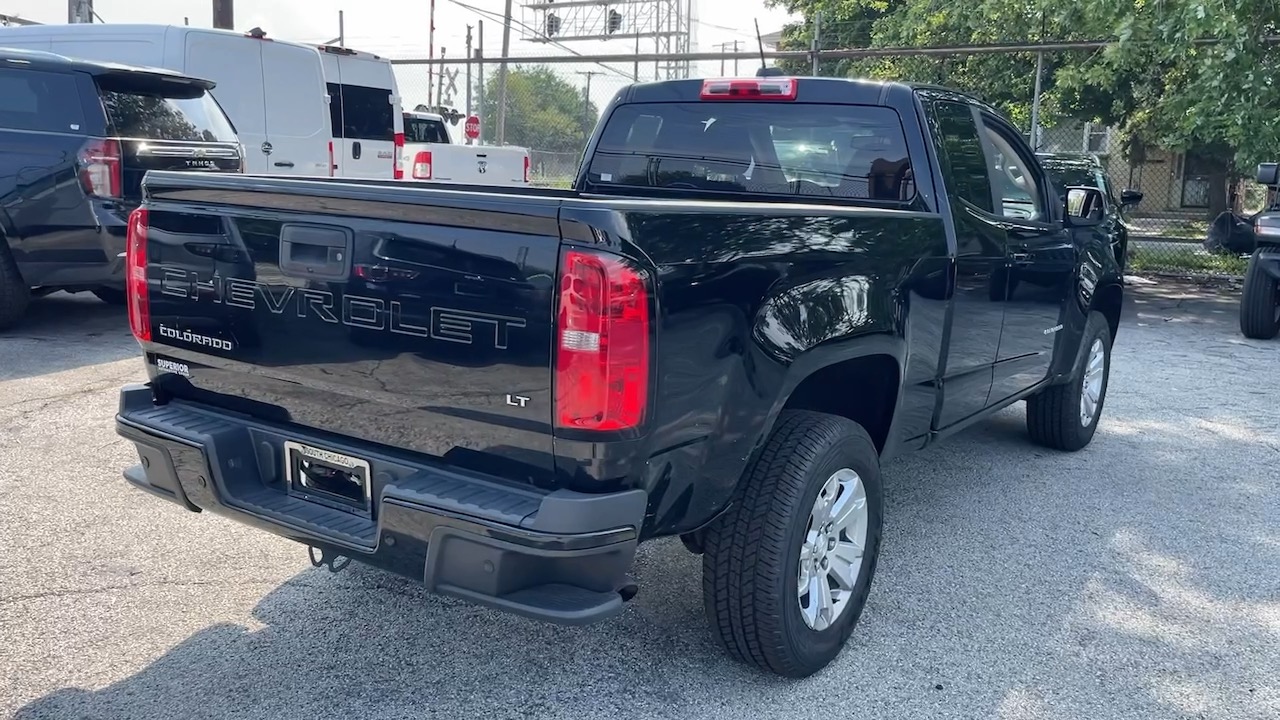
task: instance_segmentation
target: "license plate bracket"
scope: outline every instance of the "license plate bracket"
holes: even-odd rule
[[[286,441],[284,445],[286,486],[290,495],[335,509],[366,517],[372,517],[371,469],[368,462],[360,458],[294,441]]]

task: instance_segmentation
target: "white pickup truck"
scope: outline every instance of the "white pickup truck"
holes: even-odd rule
[[[529,151],[524,147],[453,144],[443,117],[437,114],[414,111],[404,111],[405,142],[402,150],[401,167],[406,168],[404,180],[414,182],[503,186],[527,186],[529,182]]]

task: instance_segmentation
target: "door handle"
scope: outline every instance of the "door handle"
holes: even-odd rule
[[[290,161],[280,161],[274,163],[274,166],[279,167],[286,168],[290,168],[294,167],[294,163]]]
[[[1011,254],[1012,261],[1017,262],[1025,262],[1031,260],[1031,253],[1027,252],[1015,252]]]
[[[353,241],[352,234],[346,228],[311,225],[287,224],[281,228],[279,262],[282,273],[287,276],[319,281],[346,281],[350,270]]]
[[[362,150],[360,141],[354,141],[352,144],[352,155],[353,159],[360,159]]]

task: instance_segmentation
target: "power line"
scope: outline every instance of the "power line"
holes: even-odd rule
[[[587,58],[583,54],[547,36],[536,29],[512,17],[509,21],[537,35],[550,44],[563,50],[578,58]],[[459,0],[448,0],[453,4],[494,20],[499,23],[504,23],[504,18],[496,13],[480,9]],[[631,79],[631,75],[596,60],[595,64],[604,69],[627,79]],[[507,58],[508,62],[514,58]]]

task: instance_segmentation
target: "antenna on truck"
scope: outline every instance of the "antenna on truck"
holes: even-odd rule
[[[755,27],[761,61],[761,66],[756,73],[756,77],[780,76],[786,73],[780,68],[767,66],[763,46],[763,42],[758,23],[758,19],[754,19]]]

